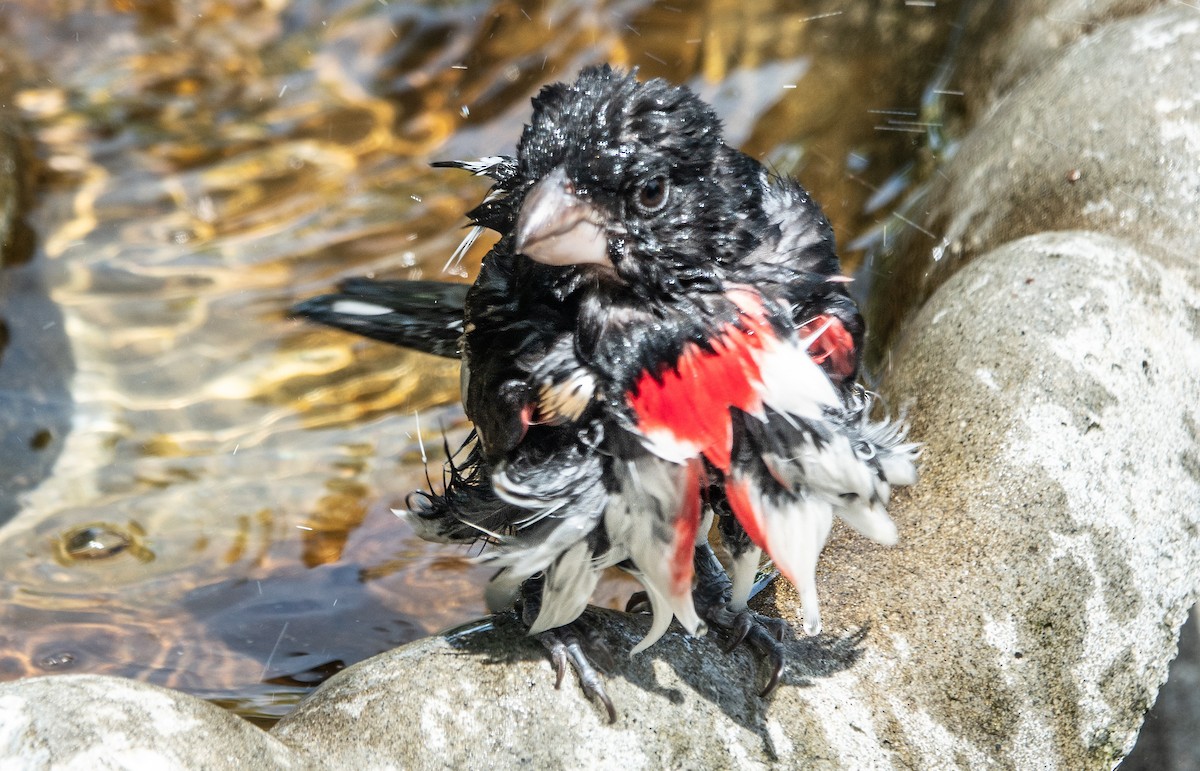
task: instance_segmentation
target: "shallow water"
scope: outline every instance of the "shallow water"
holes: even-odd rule
[[[349,276],[439,277],[461,235],[462,213],[481,198],[485,184],[464,174],[430,169],[429,161],[511,151],[537,87],[603,60],[694,86],[722,114],[730,142],[803,181],[828,211],[849,267],[898,227],[891,208],[954,131],[954,32],[981,24],[973,3],[837,2],[767,3],[444,3],[65,0],[47,11],[42,0],[17,0],[0,9],[9,59],[2,63],[29,151],[31,255],[11,248],[0,271],[0,524],[0,626],[0,680],[57,671],[119,674],[190,690],[265,723],[285,713],[305,691],[347,664],[482,613],[480,588],[489,571],[467,562],[468,552],[423,543],[389,512],[430,475],[439,483],[443,431],[453,444],[464,436],[455,364],[289,320],[287,307]],[[483,240],[447,279],[468,280],[487,247]],[[616,578],[603,586],[597,601],[617,607],[630,589]]]

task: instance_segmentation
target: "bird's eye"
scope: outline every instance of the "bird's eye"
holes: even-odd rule
[[[657,176],[645,182],[636,192],[636,202],[639,209],[646,213],[653,213],[662,209],[667,200],[669,189],[668,179],[664,176]]]

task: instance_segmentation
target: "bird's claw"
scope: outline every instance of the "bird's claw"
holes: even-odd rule
[[[548,642],[539,636],[539,639],[548,650],[550,654],[555,673],[555,690],[560,689],[565,676],[568,658],[566,647],[561,641],[552,642]]]
[[[577,632],[570,625],[538,633],[536,637],[550,654],[556,676],[555,689],[560,688],[564,679],[568,661],[577,674],[581,686],[588,697],[599,701],[605,707],[610,723],[616,723],[617,714],[613,703],[607,693],[601,677],[589,660],[582,647]]]
[[[748,609],[737,612],[730,611],[726,606],[719,605],[709,609],[705,616],[711,627],[718,629],[730,639],[724,650],[728,654],[744,643],[769,664],[770,672],[767,683],[759,695],[765,697],[771,694],[780,683],[785,665],[783,642],[790,628],[788,624],[781,619],[764,616]]]
[[[736,615],[733,626],[729,629],[732,639],[724,649],[724,653],[729,654],[746,640],[753,626],[753,621],[745,611]]]

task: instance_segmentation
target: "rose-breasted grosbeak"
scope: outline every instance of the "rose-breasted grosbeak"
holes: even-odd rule
[[[613,709],[572,628],[604,568],[619,565],[640,579],[655,617],[638,651],[660,638],[674,617],[693,635],[715,624],[774,663],[765,694],[780,678],[782,622],[761,618],[746,607],[762,548],[799,590],[808,634],[821,630],[814,571],[835,514],[876,542],[892,544],[898,534],[885,509],[893,486],[914,483],[916,448],[895,424],[870,420],[868,394],[854,384],[864,326],[839,272],[831,228],[816,204],[794,180],[771,176],[759,163],[723,143],[718,118],[690,90],[601,68],[586,69],[575,83],[547,85],[536,98],[516,156],[448,163],[495,180],[484,202],[468,214],[475,225],[501,234],[470,289],[433,282],[346,282],[341,292],[297,306],[303,315],[387,341],[462,358],[462,396],[477,437],[463,465],[452,465],[445,493],[423,495],[407,514],[419,534],[434,541],[495,541],[486,557],[499,569],[488,589],[489,604],[498,610],[519,595],[523,620],[551,651],[560,681],[569,659],[588,692]],[[712,555],[706,536],[713,516],[731,557],[728,576]]]

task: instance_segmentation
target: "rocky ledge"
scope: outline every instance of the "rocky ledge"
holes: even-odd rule
[[[401,648],[351,667],[326,683],[269,734],[191,697],[140,684],[89,676],[30,679],[0,686],[0,766],[251,768],[516,766],[641,768],[736,766],[1111,768],[1129,751],[1175,655],[1180,627],[1196,597],[1200,542],[1200,234],[1194,226],[1200,205],[1200,12],[1184,4],[1138,3],[1138,15],[1114,19],[1072,0],[1045,3],[1041,20],[1091,13],[1090,27],[1065,36],[1053,56],[1050,23],[1030,21],[1002,73],[1029,72],[1003,92],[940,175],[943,187],[930,193],[926,224],[946,240],[913,248],[890,269],[906,272],[916,300],[891,349],[885,390],[894,407],[903,407],[925,448],[923,479],[893,502],[902,543],[886,550],[842,532],[831,542],[820,569],[827,630],[820,638],[792,640],[786,681],[767,701],[754,696],[763,675],[744,651],[725,655],[714,641],[672,634],[640,656],[603,662],[620,717],[614,724],[571,683],[555,691],[550,664],[506,615]],[[645,619],[595,610],[600,633],[615,651],[627,650],[644,631]],[[795,620],[799,601],[782,584],[759,601]]]

